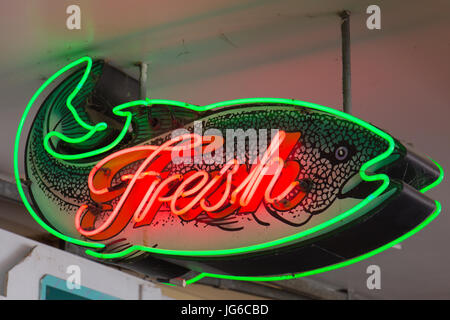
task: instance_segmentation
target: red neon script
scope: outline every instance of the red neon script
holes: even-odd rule
[[[266,151],[250,169],[236,160],[232,160],[224,164],[220,170],[208,172],[203,170],[192,170],[182,174],[170,172],[167,168],[171,164],[174,153],[182,153],[184,157],[192,157],[199,150],[204,154],[211,153],[223,147],[223,138],[216,136],[200,136],[196,134],[185,134],[169,140],[159,146],[147,145],[134,147],[122,150],[108,156],[98,163],[89,174],[88,183],[93,204],[80,206],[75,218],[76,228],[81,234],[93,240],[104,240],[115,236],[133,220],[135,228],[150,224],[160,209],[170,210],[173,214],[186,221],[192,220],[203,213],[214,219],[219,219],[231,214],[239,213],[243,214],[255,212],[261,203],[272,204],[277,210],[287,210],[297,205],[303,198],[305,194],[301,192],[287,202],[281,202],[297,185],[300,166],[297,161],[285,161],[300,137],[300,133],[287,133],[280,130],[275,136]],[[117,182],[117,174],[125,167],[137,161],[143,161],[134,173],[120,175],[120,183],[113,185],[113,180]],[[107,218],[96,226],[96,219],[100,212],[107,212]],[[115,206],[110,204],[114,200]]]

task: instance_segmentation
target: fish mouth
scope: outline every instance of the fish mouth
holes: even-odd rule
[[[442,177],[443,173],[441,169],[433,160],[417,154],[408,147],[406,147],[397,140],[396,145],[393,152],[385,159],[371,166],[366,172],[368,175],[377,174],[385,174],[391,180],[404,183],[422,193],[426,191],[433,185],[437,183]],[[369,182],[362,179],[360,173],[356,173],[345,182],[338,194],[338,199],[349,198],[363,199],[367,197],[382,185],[382,181]]]
[[[381,180],[375,181],[368,181],[364,180],[359,172],[357,172],[346,181],[341,187],[337,196],[340,199],[348,198],[361,199],[365,199],[374,192],[381,186],[382,182]],[[398,150],[394,150],[389,156],[381,161],[379,161],[374,164],[366,170],[366,174],[370,175],[382,173],[385,173],[392,163],[394,163],[400,159],[402,155]]]
[[[365,199],[377,189],[381,186],[382,181],[369,182],[362,179],[359,173],[356,173],[346,181],[342,187],[337,195],[338,200],[339,199],[351,198],[358,199]]]

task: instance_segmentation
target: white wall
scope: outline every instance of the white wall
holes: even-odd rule
[[[0,253],[0,295],[7,299],[26,299],[37,300],[40,296],[40,287],[41,279],[49,274],[65,281],[72,274],[67,272],[70,265],[79,266],[81,273],[81,286],[96,290],[108,295],[123,299],[143,300],[148,299],[163,299],[168,297],[162,295],[160,288],[152,283],[130,275],[120,271],[82,258],[46,245],[39,243],[0,229],[0,242],[2,246]],[[74,289],[72,293],[76,294],[78,290]]]

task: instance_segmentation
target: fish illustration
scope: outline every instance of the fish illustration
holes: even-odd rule
[[[226,101],[206,106],[197,106],[177,101],[153,99],[138,99],[137,82],[101,61],[94,62],[84,57],[55,76],[65,75],[81,64],[88,65],[72,73],[49,94],[35,115],[27,140],[25,166],[33,206],[41,223],[70,240],[95,248],[90,253],[97,257],[132,261],[152,254],[190,268],[248,274],[250,270],[236,271],[236,263],[229,257],[267,253],[276,248],[298,248],[365,220],[405,192],[424,197],[420,192],[441,178],[437,165],[410,152],[400,142],[381,130],[356,118],[325,107],[290,99],[261,98]],[[312,268],[294,263],[277,268],[277,274]],[[429,200],[417,223],[424,220],[436,207]],[[259,274],[269,274],[275,272],[262,268]],[[187,256],[199,263],[185,262]],[[322,259],[318,265],[333,263]],[[173,157],[175,151],[184,156]],[[206,257],[220,257],[210,261]]]

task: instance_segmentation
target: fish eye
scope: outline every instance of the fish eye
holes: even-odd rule
[[[347,147],[343,146],[341,146],[337,148],[335,152],[335,156],[337,160],[341,161],[346,159],[348,155],[348,151]]]

